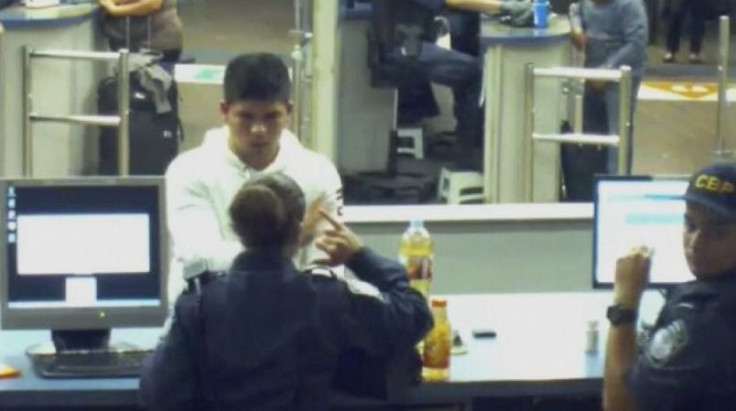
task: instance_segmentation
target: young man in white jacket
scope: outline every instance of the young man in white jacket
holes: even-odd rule
[[[172,244],[173,256],[169,274],[169,296],[173,301],[184,286],[184,273],[190,271],[219,271],[228,269],[234,258],[244,248],[230,226],[228,209],[235,194],[245,182],[257,175],[280,172],[292,177],[304,192],[309,209],[303,223],[305,234],[296,262],[303,267],[321,256],[310,240],[320,222],[319,207],[336,216],[341,215],[342,199],[342,185],[337,170],[327,158],[304,147],[293,133],[286,129],[292,110],[290,99],[290,81],[287,68],[277,56],[270,54],[248,54],[239,56],[230,61],[226,69],[224,81],[224,100],[220,106],[225,126],[207,132],[203,142],[199,147],[180,154],[171,164],[166,172],[168,225]]]

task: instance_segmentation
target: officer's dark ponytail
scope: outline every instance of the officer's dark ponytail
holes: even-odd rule
[[[235,196],[229,208],[229,212],[233,229],[247,249],[279,248],[288,253],[294,253],[300,231],[300,225],[305,212],[305,202],[303,194],[298,185],[288,176],[281,174],[270,174],[254,178],[245,184]]]

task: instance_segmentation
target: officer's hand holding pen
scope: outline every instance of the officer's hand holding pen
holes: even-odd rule
[[[328,255],[327,259],[316,260],[315,263],[333,266],[341,265],[347,263],[363,246],[361,240],[346,226],[342,223],[336,220],[328,213],[324,209],[320,209],[319,212],[322,218],[330,224],[331,228],[323,231],[319,234],[315,243],[317,247]]]
[[[615,287],[614,285],[615,302],[631,309],[638,309],[641,296],[649,280],[649,274],[653,250],[645,246],[640,246],[634,248],[626,255],[618,259],[616,266]]]

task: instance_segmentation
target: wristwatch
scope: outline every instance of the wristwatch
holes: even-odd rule
[[[637,318],[638,314],[636,310],[628,308],[626,308],[619,304],[615,304],[608,307],[607,312],[607,318],[613,326],[629,325],[635,322]]]

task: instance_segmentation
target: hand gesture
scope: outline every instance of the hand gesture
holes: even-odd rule
[[[322,209],[318,212],[332,227],[324,231],[320,234],[316,241],[316,246],[327,254],[329,258],[314,261],[314,263],[335,266],[345,264],[364,246],[355,233],[342,223],[336,220]]]
[[[638,308],[639,302],[644,289],[649,281],[649,275],[653,250],[646,246],[634,247],[627,255],[618,259],[616,266],[615,285],[614,289],[616,302],[633,309]]]
[[[326,201],[326,195],[322,194],[307,207],[302,223],[299,241],[300,247],[305,245],[312,241],[316,233],[317,228],[322,220],[321,211]]]

